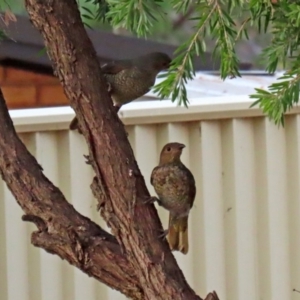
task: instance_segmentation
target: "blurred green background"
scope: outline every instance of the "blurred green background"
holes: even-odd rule
[[[153,27],[153,34],[147,38],[154,40],[175,45],[178,45],[186,40],[189,35],[193,33],[193,29],[194,23],[188,19],[195,15],[194,8],[192,7],[188,10],[188,17],[177,14],[171,7],[168,1],[164,1],[163,7],[166,13]],[[243,40],[238,42],[236,48],[238,56],[241,62],[251,62],[255,68],[260,69],[264,68],[263,64],[259,57],[259,55],[264,47],[268,45],[270,40],[270,34],[260,35],[255,29],[249,28],[249,40]],[[112,31],[116,34],[125,35],[131,35],[131,33],[121,28],[113,30],[109,24],[86,17],[91,12],[95,11],[95,6],[90,3],[86,3],[86,0],[77,0],[81,7],[81,11],[83,20],[86,25],[91,28]],[[0,10],[2,11],[11,10],[13,13],[25,15],[27,14],[24,6],[24,0],[0,0]],[[206,38],[207,46],[207,51],[212,51],[214,43],[212,39]],[[241,16],[240,20],[236,21],[242,23],[244,18]],[[83,6],[87,9],[82,8]]]

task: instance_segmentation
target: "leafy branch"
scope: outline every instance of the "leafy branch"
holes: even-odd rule
[[[188,101],[185,85],[188,80],[193,78],[195,74],[193,66],[193,56],[200,56],[205,53],[206,47],[205,38],[208,32],[213,36],[217,38],[214,54],[221,56],[221,70],[222,78],[239,76],[238,67],[238,60],[235,52],[234,45],[237,34],[237,32],[230,27],[234,25],[233,19],[225,11],[220,2],[215,0],[209,3],[205,2],[197,4],[197,10],[198,16],[190,20],[198,22],[195,28],[196,32],[182,45],[175,51],[176,57],[172,63],[171,67],[167,73],[161,76],[167,78],[154,87],[154,91],[158,93],[162,98],[171,96],[172,101],[177,100],[179,105],[183,104],[187,107]],[[186,6],[181,6],[182,9],[186,9]]]
[[[252,107],[258,105],[267,116],[277,124],[284,125],[284,113],[291,109],[294,104],[298,103],[299,99],[300,72],[298,68],[298,70],[286,72],[285,74],[278,79],[279,81],[274,83],[269,86],[267,91],[262,89],[256,89],[256,94],[250,95],[250,98],[257,99],[251,106]]]
[[[200,35],[205,29],[214,11],[215,7],[212,8],[214,9],[208,10],[204,13],[204,17],[199,20],[196,33],[185,43],[176,50],[175,54],[178,54],[173,61],[168,73],[162,75],[167,78],[164,81],[154,87],[154,91],[159,93],[160,96],[165,97],[172,95],[172,100],[175,101],[178,97],[178,103],[187,106],[188,101],[186,89],[185,85],[189,79],[192,79],[195,73],[193,65],[192,57],[194,54],[199,55],[205,52],[206,46],[204,40],[200,40]]]
[[[110,18],[112,27],[122,27],[129,30],[129,31],[137,33],[138,36],[146,36],[150,34],[152,30],[154,22],[157,22],[162,15],[162,9],[160,5],[163,0],[132,0],[128,1],[112,0],[107,0],[109,7],[106,17]]]
[[[171,3],[174,9],[178,12],[186,13],[188,9],[188,8],[192,1],[190,0],[172,0]]]
[[[235,24],[233,20],[227,12],[218,4],[216,6],[216,12],[214,16],[215,20],[214,19],[211,25],[211,34],[217,39],[215,48],[213,53],[215,57],[216,52],[220,55],[221,61],[221,67],[220,65],[221,73],[221,78],[224,79],[229,76],[233,78],[240,75],[238,69],[238,64],[239,62],[234,48],[237,37],[237,32],[235,28]],[[215,2],[218,3],[218,1]]]
[[[284,125],[284,114],[296,104],[299,100],[300,68],[299,46],[300,42],[300,34],[299,30],[300,24],[300,9],[299,4],[289,3],[286,1],[281,1],[272,15],[272,29],[273,39],[271,45],[264,49],[262,56],[266,62],[266,68],[269,73],[274,73],[281,62],[283,69],[289,64],[290,66],[290,71],[287,71],[283,76],[278,79],[279,81],[270,85],[267,90],[256,89],[256,93],[249,97],[256,100],[251,107],[258,105],[266,115],[277,124]]]
[[[256,99],[253,105],[258,105],[276,124],[283,123],[283,114],[299,101],[300,50],[300,1],[278,0],[234,0],[230,1],[220,0],[172,0],[168,2],[177,13],[186,14],[192,4],[195,9],[194,16],[188,20],[195,25],[195,31],[175,52],[175,57],[169,70],[160,76],[165,79],[153,88],[161,98],[169,97],[180,105],[187,106],[189,102],[185,86],[188,80],[192,79],[195,74],[193,60],[195,56],[202,56],[206,50],[206,40],[211,37],[215,42],[213,53],[214,57],[220,58],[221,79],[240,76],[238,67],[239,61],[235,49],[236,42],[243,38],[248,39],[248,30],[250,26],[260,33],[272,32],[272,40],[269,46],[264,49],[262,56],[266,66],[266,70],[270,73],[274,73],[278,67],[290,69],[279,81],[269,86],[267,90],[257,89],[255,94],[251,95],[251,99]],[[96,18],[107,21],[114,27],[122,27],[134,32],[139,36],[148,36],[152,31],[154,24],[164,16],[164,5],[168,1],[158,0],[82,0],[87,3],[95,5],[95,9],[83,8],[84,12]],[[240,27],[235,23],[241,15],[245,17]]]

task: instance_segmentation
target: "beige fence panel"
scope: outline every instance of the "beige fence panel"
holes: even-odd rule
[[[153,187],[149,183],[151,171],[157,165],[160,151],[164,144],[171,141],[178,141],[186,144],[183,155],[183,162],[193,171],[197,186],[197,197],[189,220],[190,252],[186,255],[174,253],[188,281],[197,292],[203,295],[212,290],[216,290],[222,300],[265,300],[300,299],[300,294],[293,292],[293,288],[300,289],[300,122],[299,107],[292,110],[287,117],[285,129],[279,128],[270,122],[256,109],[248,109],[251,101],[243,95],[229,98],[219,97],[192,101],[189,109],[175,106],[168,101],[132,103],[125,107],[120,114],[128,132],[130,142],[150,191],[154,195]],[[55,256],[33,247],[30,243],[30,234],[36,227],[21,221],[22,212],[2,181],[0,187],[0,288],[0,300],[120,300],[125,299],[122,295],[89,277]],[[70,108],[53,108],[11,112],[16,127],[23,141],[42,166],[46,175],[58,186],[76,209],[105,228],[105,223],[97,213],[96,204],[89,187],[93,176],[92,168],[86,164],[83,155],[88,153],[83,137],[67,128],[73,114]],[[168,212],[158,207],[164,226],[167,226]]]

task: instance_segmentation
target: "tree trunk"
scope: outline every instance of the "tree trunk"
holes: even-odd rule
[[[122,253],[120,247],[115,238],[103,230],[89,219],[79,214],[72,205],[67,202],[60,190],[51,183],[44,175],[40,166],[34,157],[30,154],[16,134],[5,103],[2,93],[0,89],[0,172],[25,214],[22,220],[34,222],[39,229],[32,234],[32,243],[36,246],[44,248],[48,252],[58,255],[87,274],[118,290],[132,299],[144,299],[143,291],[132,267]]]
[[[72,107],[75,111],[88,146],[91,163],[96,175],[91,187],[101,209],[101,214],[112,230],[114,237],[103,230],[97,225],[77,212],[66,200],[62,194],[43,174],[41,168],[27,150],[17,136],[7,111],[2,94],[0,94],[0,169],[3,178],[26,214],[23,219],[34,222],[40,230],[32,234],[32,243],[60,256],[89,275],[120,291],[132,299],[166,300],[171,299],[201,300],[190,287],[184,277],[166,242],[157,237],[162,230],[161,224],[153,204],[143,204],[150,196],[133,154],[123,126],[113,108],[112,102],[106,90],[106,83],[101,73],[93,46],[84,29],[75,0],[25,0],[26,8],[33,23],[43,36],[53,67],[63,86]],[[216,294],[209,294],[206,299],[218,299]]]

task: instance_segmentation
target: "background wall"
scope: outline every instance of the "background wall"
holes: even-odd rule
[[[179,253],[175,255],[189,283],[202,296],[215,289],[222,300],[265,300],[300,299],[300,295],[292,290],[300,288],[300,193],[299,189],[300,163],[300,109],[296,107],[286,118],[286,128],[278,128],[271,123],[256,109],[247,109],[251,103],[244,95],[235,97],[192,100],[189,109],[175,106],[168,101],[161,102],[157,101],[132,103],[122,109],[121,114],[139,165],[148,185],[150,192],[154,194],[149,178],[153,167],[157,165],[161,148],[166,142],[177,141],[186,144],[183,155],[183,162],[193,171],[197,186],[197,197],[189,219],[190,252],[185,256]],[[21,221],[22,212],[4,184],[0,182],[0,300],[83,300],[122,300],[123,296],[82,273],[57,257],[30,245],[30,233],[37,228]],[[12,111],[11,115],[23,141],[36,157],[50,179],[60,187],[75,208],[101,225],[105,226],[96,210],[96,204],[89,187],[93,174],[91,167],[85,164],[83,156],[87,152],[83,137],[66,129],[73,115],[70,108]],[[166,228],[168,215],[160,206],[158,210]]]
[[[21,108],[42,107],[63,105],[67,105],[68,101],[64,93],[62,86],[57,78],[49,75],[6,66],[0,66],[0,83],[5,99],[7,99],[7,104],[10,109]]]

